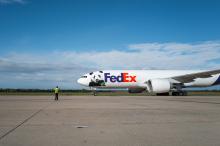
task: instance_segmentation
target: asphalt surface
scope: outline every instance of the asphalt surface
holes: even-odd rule
[[[58,102],[53,100],[53,97],[47,96],[0,96],[0,145],[3,146],[84,146],[172,146],[220,146],[220,97],[216,96],[209,97],[205,96],[181,97],[131,96],[62,96]]]

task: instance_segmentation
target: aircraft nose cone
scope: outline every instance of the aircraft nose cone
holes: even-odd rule
[[[82,84],[81,78],[80,77],[77,81],[77,83]]]
[[[77,81],[77,83],[82,84],[80,85],[88,86],[86,80],[81,78],[80,77]]]

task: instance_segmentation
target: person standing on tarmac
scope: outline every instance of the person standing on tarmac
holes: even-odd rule
[[[55,89],[54,87],[55,99],[56,100],[58,100],[58,96],[60,88],[59,90],[58,86],[57,85]]]

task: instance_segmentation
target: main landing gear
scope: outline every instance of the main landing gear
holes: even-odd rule
[[[171,92],[172,97],[173,96],[187,96],[187,92],[186,91],[178,90],[180,91],[175,91]],[[167,92],[165,93],[158,93],[155,95],[160,96],[169,96],[170,94],[171,93]]]
[[[181,91],[183,90],[179,91],[174,91],[172,92],[172,96],[187,96],[187,92],[185,91]]]
[[[167,93],[158,93],[155,95],[160,96],[169,96],[169,92],[165,92]]]

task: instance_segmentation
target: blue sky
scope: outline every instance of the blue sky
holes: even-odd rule
[[[147,69],[151,68],[168,69],[206,69],[219,68],[220,62],[220,8],[220,1],[216,0],[203,0],[201,1],[191,0],[103,0],[18,0],[0,0],[0,73],[1,77],[0,87],[4,88],[8,87],[19,88],[49,88],[57,84],[61,85],[64,88],[81,88],[74,82],[81,74],[94,69]]]

